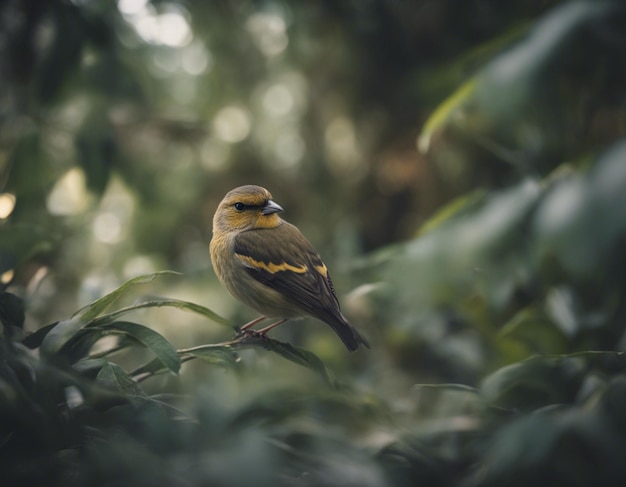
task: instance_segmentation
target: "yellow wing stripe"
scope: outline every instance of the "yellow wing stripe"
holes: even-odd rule
[[[326,266],[324,264],[320,264],[322,265],[314,266],[315,270],[325,278],[327,277],[328,273]]]
[[[295,266],[285,262],[277,264],[271,262],[267,263],[253,259],[252,257],[236,253],[235,255],[244,262],[244,264],[250,267],[264,270],[272,274],[282,271],[289,271],[301,274],[306,273],[309,268],[305,265]]]

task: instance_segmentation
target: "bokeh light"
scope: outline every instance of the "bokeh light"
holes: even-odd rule
[[[353,172],[361,168],[360,162],[362,158],[353,123],[348,117],[340,116],[335,118],[328,124],[324,133],[324,138],[328,159],[331,169],[335,170],[340,174],[344,174],[349,172]]]
[[[175,3],[163,3],[159,5],[160,12],[156,11],[155,7],[144,0],[118,0],[118,8],[127,21],[131,24],[140,38],[146,43],[172,47],[182,47],[187,45],[193,40],[193,34],[188,19],[189,15],[187,10],[182,5]]]
[[[84,171],[80,168],[74,167],[58,180],[49,194],[47,200],[47,206],[48,210],[52,215],[63,216],[76,215],[84,211],[88,206],[92,199],[86,188],[86,183]]]
[[[0,219],[5,219],[9,217],[13,211],[15,207],[16,203],[16,198],[14,194],[8,193],[0,193]]]
[[[266,91],[263,97],[263,107],[270,115],[277,116],[281,116],[290,113],[294,106],[294,99],[288,87],[282,83],[278,83],[269,87]]]
[[[251,122],[249,113],[243,107],[237,106],[227,106],[218,111],[213,120],[213,128],[217,137],[226,142],[231,143],[241,142],[249,135],[251,127]]]
[[[288,44],[287,26],[284,20],[280,15],[273,13],[255,13],[247,19],[246,26],[248,31],[254,39],[257,46],[262,53],[268,57],[274,57],[284,52]]]

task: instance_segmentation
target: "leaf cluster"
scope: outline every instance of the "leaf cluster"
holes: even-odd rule
[[[180,410],[192,407],[180,396],[147,393],[140,383],[156,375],[180,373],[182,364],[196,358],[211,365],[237,372],[242,367],[239,352],[244,349],[261,348],[316,372],[329,390],[337,389],[333,375],[313,353],[253,332],[237,332],[230,341],[176,350],[168,340],[148,326],[124,319],[126,315],[141,309],[159,307],[171,307],[198,314],[226,326],[228,322],[207,308],[193,303],[170,299],[153,299],[110,311],[116,301],[138,286],[170,272],[160,272],[132,279],[110,293],[77,311],[68,319],[42,327],[36,332],[23,336],[24,304],[17,296],[5,291],[0,296],[2,363],[0,382],[2,389],[0,439],[0,462],[4,479],[14,485],[62,484],[69,481],[84,485],[107,485],[111,482],[136,480],[141,486],[179,482],[177,468],[161,466],[160,455],[176,456],[188,452],[198,441],[209,451],[216,446],[202,437],[206,428],[218,430],[219,441],[229,443],[231,435],[247,440],[250,435],[259,435],[238,424],[269,420],[252,407],[217,421],[210,402],[197,404],[198,412]],[[129,371],[115,361],[115,357],[138,348],[147,349],[155,358]],[[196,472],[185,478],[212,479],[231,475],[227,467],[220,471]],[[127,455],[126,467],[109,470],[115,462]],[[289,405],[297,402],[295,397],[285,397]],[[279,416],[293,414],[287,407]],[[206,416],[208,425],[198,419]],[[248,473],[241,478],[252,479]]]

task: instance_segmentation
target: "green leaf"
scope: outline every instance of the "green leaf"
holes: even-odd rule
[[[329,385],[334,387],[336,383],[334,375],[319,358],[313,353],[307,350],[296,347],[288,343],[264,337],[263,342],[264,348],[275,353],[292,362],[310,369],[320,375]]]
[[[529,306],[516,313],[500,330],[497,336],[497,343],[503,351],[520,350],[525,354],[518,359],[523,359],[534,354],[546,355],[564,352],[567,350],[567,340],[564,334],[539,306]],[[507,358],[511,358],[511,353],[507,353]]]
[[[205,345],[177,351],[179,355],[181,362],[194,358],[198,358],[213,365],[231,369],[239,366],[239,356],[230,346],[216,345]],[[142,380],[149,376],[157,374],[165,370],[162,362],[157,358],[135,369],[130,375],[137,380]]]
[[[481,394],[485,400],[493,406],[524,411],[528,411],[553,404],[569,404],[573,402],[585,373],[586,364],[583,356],[573,356],[537,356],[502,368],[485,378],[480,387]]]
[[[416,389],[436,389],[446,391],[466,392],[474,394],[478,394],[480,392],[479,389],[464,384],[448,383],[441,383],[439,384],[418,384],[412,387]]]
[[[456,91],[440,104],[426,122],[422,131],[418,139],[418,148],[423,154],[428,152],[433,135],[439,130],[446,126],[456,113],[464,107],[468,100],[472,98],[476,89],[476,79],[472,78],[463,84]]]
[[[28,337],[27,347],[36,348],[37,342],[41,340],[41,353],[50,357],[55,355],[62,356],[64,360],[70,363],[74,363],[87,357],[95,343],[102,338],[106,331],[100,328],[94,327],[86,328],[85,322],[76,315],[72,318],[43,328],[34,334]]]
[[[469,295],[477,293],[484,297],[491,309],[502,309],[508,306],[516,288],[530,279],[529,272],[519,264],[527,257],[531,242],[519,236],[527,230],[529,218],[543,195],[542,189],[535,181],[526,180],[513,187],[469,201],[443,224],[439,224],[427,233],[404,245],[402,249],[390,258],[387,264],[381,271],[383,278],[391,287],[395,304],[390,311],[397,320],[422,311],[431,306],[455,306]]]
[[[623,254],[623,237],[626,230],[626,193],[624,189],[626,182],[626,141],[622,140],[612,145],[599,156],[592,160],[593,166],[589,171],[571,175],[555,182],[549,189],[537,211],[533,227],[536,243],[534,251],[536,260],[548,277],[560,279],[562,273],[569,277],[594,281],[599,275],[599,269],[613,269]],[[606,272],[608,279],[613,274],[620,276],[619,272]],[[565,206],[568,211],[561,211]]]
[[[227,326],[232,327],[229,321],[219,315],[206,307],[193,303],[185,301],[172,299],[158,299],[158,300],[142,302],[126,307],[105,315],[101,316],[94,320],[93,325],[98,326],[112,322],[119,317],[132,311],[148,308],[163,307],[171,307],[196,313],[206,317],[217,323]]]
[[[42,343],[44,339],[47,335],[53,328],[59,324],[59,322],[56,322],[45,326],[26,336],[22,341],[23,345],[31,349],[38,348]]]
[[[440,151],[441,161],[445,163],[455,159],[450,153],[459,153],[466,162],[472,157],[467,144],[483,148],[473,163],[480,164],[484,162],[486,152],[520,170],[527,170],[530,164],[535,164],[541,157],[520,156],[520,152],[543,151],[543,157],[551,157],[556,146],[568,153],[581,142],[564,138],[574,129],[577,115],[572,102],[574,89],[584,96],[593,82],[584,75],[571,76],[573,65],[591,72],[612,73],[605,58],[591,53],[606,51],[606,41],[597,33],[604,29],[611,30],[612,17],[620,16],[621,3],[608,1],[573,1],[561,3],[536,22],[526,35],[494,57],[467,80],[435,110],[424,126],[418,140],[418,148],[423,153]],[[566,89],[560,84],[563,77],[569,77],[571,85]],[[562,59],[573,52],[578,53],[565,64]],[[535,130],[531,136],[528,131],[530,125]],[[611,74],[599,74],[607,77]]]
[[[71,318],[57,323],[45,336],[41,344],[41,353],[50,356],[57,354],[66,344],[73,337],[84,327],[85,321],[79,316],[75,315]]]
[[[552,355],[545,358],[560,360],[583,360],[587,366],[599,370],[608,375],[626,373],[626,352],[595,350],[588,350],[586,351],[576,352],[569,354]]]
[[[78,371],[82,374],[86,374],[93,371],[99,371],[108,364],[107,360],[103,358],[90,358],[88,359],[84,359],[77,362],[73,365],[74,370]]]
[[[145,395],[143,391],[137,382],[133,380],[131,376],[123,369],[117,365],[109,362],[102,367],[96,378],[95,382],[107,388],[122,392],[127,394],[143,396]]]
[[[107,325],[93,326],[89,326],[89,329],[100,329],[107,333],[128,335],[142,344],[147,348],[153,352],[166,368],[175,373],[180,370],[181,362],[179,357],[173,346],[160,334],[148,327],[132,322],[116,321]]]
[[[145,364],[140,366],[131,372],[130,371],[130,375],[134,380],[141,381],[141,376],[148,375],[146,376],[154,375],[161,372],[166,370],[161,359],[156,358]]]
[[[166,270],[136,277],[126,282],[115,290],[90,304],[77,311],[73,316],[81,316],[84,322],[88,322],[94,319],[100,315],[124,294],[130,290],[134,286],[151,282],[158,277],[165,275],[179,275],[181,274],[173,271]]]
[[[216,345],[205,345],[207,346],[196,347],[185,352],[192,356],[200,359],[211,364],[227,368],[236,368],[239,364],[239,356],[230,346]]]
[[[83,359],[88,358],[93,347],[105,334],[105,331],[100,329],[88,328],[83,327],[63,346],[59,353],[64,359],[70,363],[75,363]]]
[[[419,235],[423,235],[431,231],[458,216],[466,216],[472,211],[476,209],[477,205],[484,201],[487,195],[484,189],[478,189],[460,197],[456,198],[436,212],[436,214],[425,222],[420,228]]]

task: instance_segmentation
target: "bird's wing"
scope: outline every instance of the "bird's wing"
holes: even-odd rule
[[[327,314],[340,315],[339,304],[327,268],[314,248],[296,227],[285,222],[272,229],[258,229],[242,232],[235,239],[234,251],[238,259],[245,265],[248,272],[254,279],[279,292],[305,312],[317,316]]]

